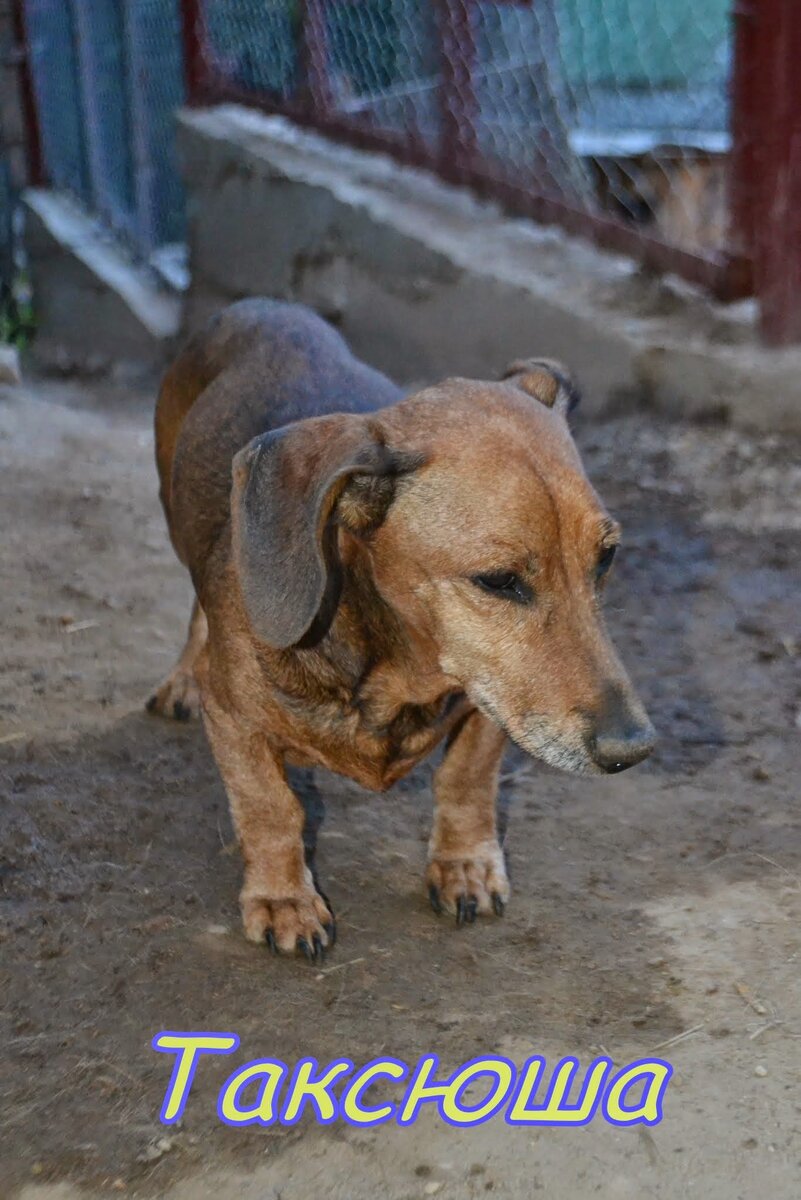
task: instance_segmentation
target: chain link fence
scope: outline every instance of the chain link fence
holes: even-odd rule
[[[183,50],[179,1],[173,0],[24,0],[25,25],[46,178],[54,186],[72,193],[144,256],[160,245],[181,240],[184,228],[183,201],[174,145],[174,112],[183,100]]]
[[[187,4],[197,48],[194,87],[197,98],[235,98],[290,115],[362,144],[386,148],[402,159],[433,167],[447,178],[491,192],[515,209],[593,236],[614,248],[633,251],[662,269],[676,269],[723,292],[730,286],[728,164],[731,144],[729,99],[732,53],[730,0],[461,0],[194,0]]]
[[[729,89],[732,67],[731,0],[398,0],[22,0],[46,176],[53,185],[73,193],[143,255],[184,236],[184,207],[174,148],[174,111],[183,99],[186,67],[192,102],[233,99],[285,114],[355,143],[382,150],[495,196],[511,209],[567,228],[729,295],[743,288],[742,262],[731,252],[728,182],[731,143]]]

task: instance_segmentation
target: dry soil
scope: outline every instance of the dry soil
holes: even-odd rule
[[[513,898],[505,918],[458,930],[428,909],[421,882],[430,813],[428,766],[386,796],[372,796],[340,778],[316,777],[328,807],[318,855],[321,875],[339,917],[340,941],[324,970],[271,958],[240,937],[236,901],[239,867],[224,796],[200,726],[151,719],[141,705],[178,650],[189,608],[190,587],[169,546],[156,496],[149,395],[92,385],[45,383],[0,393],[2,636],[0,710],[0,1017],[2,1021],[0,1196],[47,1200],[110,1194],[190,1200],[279,1200],[446,1197],[686,1197],[796,1200],[801,1193],[801,813],[799,809],[801,456],[797,444],[657,421],[645,413],[578,428],[590,474],[626,532],[609,595],[610,624],[661,735],[658,752],[644,767],[608,780],[575,780],[511,756],[506,771]],[[661,1125],[624,1131],[597,1121],[583,1129],[512,1129],[499,1120],[458,1132],[429,1115],[411,1130],[388,1126],[364,1133],[343,1126],[229,1130],[215,1120],[215,1097],[232,1061],[203,1062],[181,1126],[166,1131],[157,1121],[170,1064],[149,1045],[161,1028],[233,1030],[242,1038],[236,1062],[259,1056],[369,1059],[382,1052],[410,1060],[434,1050],[448,1068],[493,1048],[513,1057],[610,1054],[620,1064],[656,1052],[675,1065]]]

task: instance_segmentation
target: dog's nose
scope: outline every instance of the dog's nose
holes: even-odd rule
[[[652,752],[655,738],[653,728],[649,726],[637,730],[625,736],[615,736],[611,737],[594,735],[590,737],[588,745],[592,759],[603,771],[609,774],[618,773],[641,762]]]
[[[613,689],[599,712],[587,739],[588,751],[594,763],[605,772],[611,774],[620,772],[643,761],[653,750],[655,742],[655,730],[643,711],[636,712],[623,694],[617,689]]]

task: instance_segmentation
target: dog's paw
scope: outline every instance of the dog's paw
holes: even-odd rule
[[[510,895],[510,888],[502,850],[497,843],[480,846],[463,858],[439,857],[435,852],[430,859],[426,875],[430,904],[438,915],[444,911],[456,916],[456,924],[473,923],[477,915],[493,913],[502,917]]]
[[[310,888],[296,897],[281,899],[269,899],[251,894],[241,896],[240,903],[245,935],[250,942],[267,945],[274,954],[280,953],[285,955],[302,954],[311,962],[322,962],[326,950],[335,945],[336,929],[334,916],[323,897]]]
[[[177,667],[162,683],[157,690],[147,701],[146,708],[148,712],[175,720],[186,721],[200,712],[199,692],[193,673]]]

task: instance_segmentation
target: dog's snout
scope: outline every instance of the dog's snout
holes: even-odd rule
[[[587,739],[588,751],[594,763],[605,772],[611,774],[620,772],[643,761],[652,751],[655,743],[655,730],[639,705],[634,706],[620,689],[614,688],[608,692],[604,702],[592,723]]]

